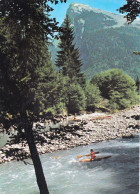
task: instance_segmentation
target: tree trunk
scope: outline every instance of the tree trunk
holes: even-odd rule
[[[25,132],[28,145],[30,150],[31,156],[33,163],[35,171],[37,182],[40,192],[40,194],[49,194],[49,192],[47,186],[47,185],[43,171],[42,165],[40,160],[38,152],[35,144],[34,139],[32,128],[32,124],[29,124],[27,120],[27,122],[28,123],[25,127]]]

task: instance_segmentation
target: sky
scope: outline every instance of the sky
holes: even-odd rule
[[[53,5],[54,10],[55,11],[51,12],[51,17],[55,17],[60,24],[60,26],[63,21],[65,17],[66,13],[66,12],[68,8],[71,3],[79,3],[87,5],[93,8],[96,8],[101,9],[115,13],[120,14],[116,9],[119,9],[122,5],[126,4],[126,0],[67,0],[67,2],[65,3],[60,3],[56,5]]]

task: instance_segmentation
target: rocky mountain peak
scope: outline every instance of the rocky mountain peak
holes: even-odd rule
[[[117,68],[121,69],[128,74],[134,78],[140,74],[139,62],[139,58],[133,54],[133,51],[140,51],[140,41],[139,37],[140,31],[140,17],[131,24],[128,25],[123,15],[119,14],[115,14],[107,11],[89,7],[89,6],[77,3],[72,3],[67,10],[67,14],[69,15],[74,31],[75,37],[74,41],[75,45],[79,48],[80,52],[80,56],[83,64],[82,71],[86,73],[87,77],[90,78],[95,74],[102,71],[107,70],[111,68]],[[57,44],[58,46],[59,39],[51,49],[52,57],[55,64],[56,52],[58,49]]]
[[[80,14],[81,13],[84,11],[93,11],[93,8],[92,8],[87,5],[82,4],[78,3],[71,3],[69,7],[68,12],[70,12],[71,10],[71,12]]]
[[[95,18],[97,20],[99,18],[104,21],[105,26],[106,26],[106,22],[109,23],[112,21],[113,21],[113,27],[118,27],[126,25],[131,26],[133,26],[137,28],[140,28],[140,18],[139,18],[136,20],[130,25],[127,24],[126,20],[122,14],[117,14],[107,11],[95,8],[90,7],[90,6],[78,3],[71,3],[67,11],[67,13],[70,17],[73,23],[74,23],[74,20],[81,20],[82,17],[82,20],[85,19],[85,13],[89,18],[89,14],[92,18],[93,19]]]

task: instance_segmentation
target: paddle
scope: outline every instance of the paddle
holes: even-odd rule
[[[78,155],[77,158],[81,158],[82,157],[86,155]],[[99,152],[94,152],[95,154],[99,154]]]

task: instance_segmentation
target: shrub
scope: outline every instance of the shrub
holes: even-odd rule
[[[112,109],[122,109],[130,107],[132,105],[137,104],[138,100],[138,94],[136,90],[136,88],[135,81],[128,75],[122,72],[121,70],[117,69],[112,69],[98,74],[92,78],[91,83],[96,84],[97,84],[101,92],[101,95],[109,100],[109,104],[108,107]]]
[[[102,99],[101,97],[99,88],[95,85],[88,83],[87,83],[85,91],[86,97],[86,107],[87,111],[95,111],[95,109],[101,101]]]
[[[68,111],[68,113],[74,114],[75,113],[79,113],[79,111],[84,110],[86,105],[86,99],[85,94],[83,90],[80,85],[76,83],[73,83],[69,85],[67,89],[67,95],[66,104]]]

